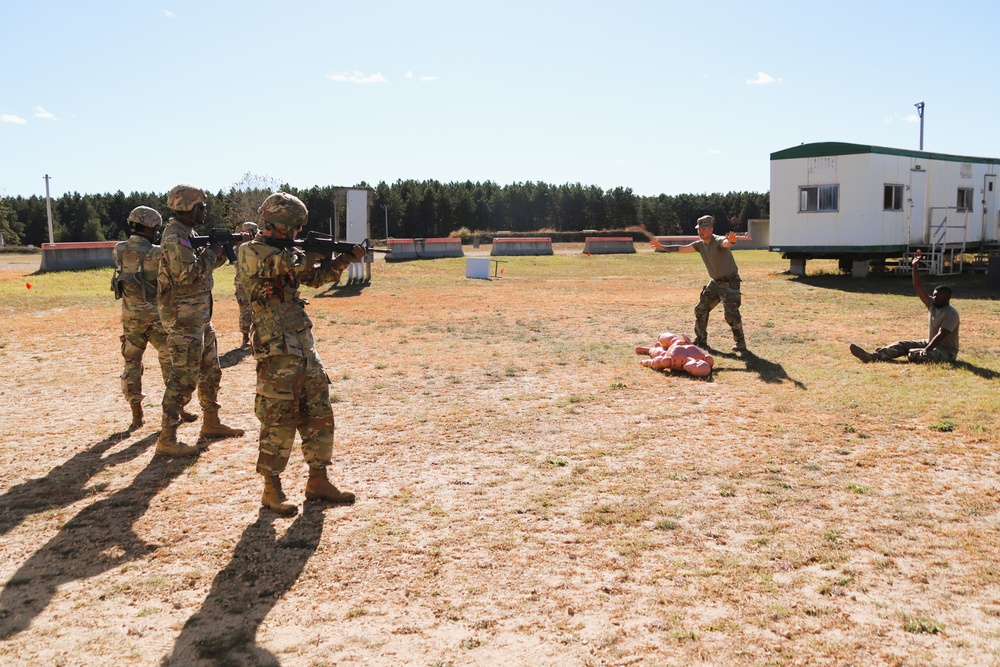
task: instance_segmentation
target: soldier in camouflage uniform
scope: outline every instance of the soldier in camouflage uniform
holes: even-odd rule
[[[297,506],[288,502],[282,490],[279,475],[285,469],[297,430],[301,437],[304,458],[310,468],[305,493],[306,499],[351,505],[355,498],[354,493],[338,490],[327,478],[326,468],[330,465],[334,435],[334,418],[329,395],[329,378],[318,356],[311,331],[312,325],[298,291],[300,285],[318,286],[337,281],[348,264],[364,257],[365,249],[356,245],[351,255],[338,255],[327,268],[319,263],[319,257],[294,248],[269,245],[274,240],[291,240],[307,220],[307,208],[297,197],[280,192],[267,197],[259,209],[262,231],[254,240],[241,246],[238,255],[245,288],[251,302],[253,322],[252,345],[257,367],[256,414],[261,423],[257,470],[264,478],[263,505],[282,515],[289,516],[297,513]]]
[[[236,263],[234,280],[235,294],[239,309],[239,327],[243,336],[241,347],[246,348],[251,344],[249,338],[252,320],[250,303],[243,285],[243,278],[239,263]],[[259,230],[258,225],[253,222],[245,222],[240,225],[239,231],[246,232],[255,237]]]
[[[161,247],[155,245],[162,227],[162,218],[156,210],[141,205],[130,212],[127,222],[132,233],[128,240],[118,243],[112,251],[115,270],[112,279],[112,288],[117,298],[122,300],[122,319],[123,333],[120,337],[124,368],[121,378],[123,392],[131,407],[132,419],[129,430],[136,430],[143,425],[144,418],[142,402],[143,353],[150,342],[156,350],[165,385],[170,374],[170,356],[166,346],[166,334],[160,321],[156,303],[157,285],[157,269]],[[182,418],[194,419],[193,415],[182,413]]]
[[[740,308],[741,304],[740,277],[731,249],[736,244],[736,233],[731,231],[727,236],[714,236],[714,217],[708,215],[698,218],[697,225],[699,240],[687,245],[664,246],[654,239],[651,244],[654,248],[669,252],[699,252],[711,279],[702,291],[699,302],[695,309],[695,345],[707,349],[707,328],[710,311],[722,301],[724,308],[724,318],[731,328],[735,343],[732,351],[743,352],[747,350]]]
[[[211,322],[212,310],[213,270],[226,261],[220,243],[194,251],[190,242],[194,226],[204,222],[207,208],[205,191],[190,185],[177,185],[168,194],[167,205],[174,213],[162,235],[160,261],[158,267],[158,306],[171,356],[171,371],[162,402],[163,411],[161,432],[157,444],[157,453],[175,456],[192,456],[198,454],[198,448],[178,442],[176,436],[182,410],[190,400],[196,387],[203,412],[203,422],[200,435],[203,439],[240,436],[244,430],[231,428],[220,422],[217,398],[221,377],[221,369],[218,357],[216,335]]]

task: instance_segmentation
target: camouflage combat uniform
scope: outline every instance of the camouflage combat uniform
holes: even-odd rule
[[[693,243],[693,247],[699,252],[711,279],[701,292],[699,303],[695,309],[695,344],[701,346],[707,345],[707,329],[710,311],[722,301],[724,308],[724,318],[731,328],[736,345],[745,348],[745,338],[742,319],[740,312],[741,300],[740,285],[741,281],[731,249],[723,247],[722,243],[727,237],[713,234],[710,242],[706,243],[700,239]]]
[[[239,308],[239,329],[243,336],[245,345],[250,332],[252,321],[252,314],[249,299],[243,285],[243,275],[238,261],[235,266],[235,274],[234,281],[235,295]],[[240,231],[249,233],[256,235],[258,231],[258,226],[252,222],[244,222],[240,227]]]
[[[305,253],[295,248],[277,248],[267,244],[267,238],[261,236],[239,247],[238,261],[252,309],[252,346],[257,365],[255,412],[261,423],[259,449],[262,456],[258,463],[258,473],[267,476],[280,474],[287,464],[297,429],[301,437],[304,458],[311,469],[325,468],[330,464],[334,434],[334,418],[329,395],[329,378],[317,353],[311,330],[312,324],[304,309],[306,300],[299,297],[299,285],[319,286],[339,280],[343,267],[323,269],[308,260]]]
[[[171,358],[172,369],[162,401],[165,422],[169,419],[176,423],[180,412],[189,401],[196,387],[200,405],[205,413],[218,413],[220,407],[217,401],[221,378],[221,368],[219,363],[216,336],[211,320],[213,308],[212,294],[214,269],[225,263],[225,256],[216,254],[211,248],[206,247],[196,252],[189,242],[193,229],[171,217],[162,235],[160,260],[158,268],[158,302],[160,318],[166,332]]]
[[[249,335],[252,322],[252,317],[249,299],[243,285],[243,275],[238,261],[236,265],[234,281],[235,295],[239,308],[239,328],[245,339]]]
[[[117,297],[122,298],[122,319],[123,333],[120,338],[124,367],[121,377],[123,393],[130,404],[141,403],[144,397],[142,393],[143,355],[149,342],[156,350],[165,385],[168,381],[171,366],[166,334],[160,320],[157,305],[157,276],[160,248],[138,234],[132,234],[128,240],[118,243],[112,251],[116,270],[113,280],[113,289]]]

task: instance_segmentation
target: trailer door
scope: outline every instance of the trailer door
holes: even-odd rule
[[[984,184],[983,195],[983,237],[986,242],[996,242],[1000,236],[1000,218],[997,210],[996,175],[986,175]]]
[[[910,213],[909,226],[910,230],[909,241],[911,245],[921,245],[927,243],[927,238],[926,191],[926,183],[927,175],[925,170],[912,169],[910,179],[910,191],[909,195]]]

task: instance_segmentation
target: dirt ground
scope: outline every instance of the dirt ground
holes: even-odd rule
[[[869,386],[882,380],[870,368],[844,359],[836,317],[819,305],[810,324],[797,322],[805,299],[848,301],[845,294],[788,281],[779,259],[741,262],[750,357],[732,355],[719,308],[710,325],[718,364],[709,381],[642,368],[633,349],[667,327],[689,332],[704,268],[665,274],[670,258],[634,257],[646,275],[639,281],[613,260],[566,258],[566,269],[546,271],[547,258],[513,259],[497,281],[465,280],[458,260],[376,265],[372,285],[316,294],[309,305],[317,346],[330,374],[337,430],[331,479],[359,495],[353,508],[302,502],[306,470],[297,450],[282,480],[300,515],[284,519],[260,508],[261,480],[255,473],[254,363],[239,344],[231,268],[218,271],[215,316],[223,369],[222,417],[248,434],[212,443],[196,461],[153,456],[162,386],[152,349],[146,356],[146,427],[127,435],[128,407],[120,393],[119,310],[114,300],[33,308],[47,287],[28,258],[2,258],[0,283],[39,283],[0,311],[0,526],[0,663],[7,665],[937,665],[1000,664],[1000,498],[997,417],[989,408],[950,431],[929,429],[948,408],[948,395],[982,391],[984,406],[996,405],[997,366],[978,361],[979,377],[892,365],[884,371],[903,384],[926,372],[946,395],[933,405],[890,404]],[[996,331],[974,328],[997,313],[993,302],[979,300],[961,311],[980,341]],[[200,422],[180,427],[181,440],[195,442]]]

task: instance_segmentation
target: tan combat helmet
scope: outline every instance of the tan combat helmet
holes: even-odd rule
[[[267,197],[258,210],[264,229],[271,229],[278,227],[288,230],[304,227],[308,218],[308,210],[302,201],[295,196],[282,192],[277,192]]]
[[[206,205],[206,194],[204,190],[195,186],[186,184],[180,184],[171,189],[167,197],[167,207],[174,211],[191,211],[199,204]]]
[[[135,231],[136,226],[142,226],[154,230],[159,230],[162,226],[162,217],[159,212],[152,208],[145,206],[138,206],[131,211],[127,219],[128,226],[131,230]]]
[[[247,232],[255,236],[259,230],[259,228],[257,224],[251,221],[241,223],[240,228],[241,232]]]

